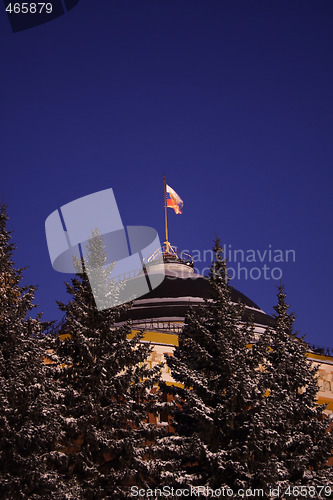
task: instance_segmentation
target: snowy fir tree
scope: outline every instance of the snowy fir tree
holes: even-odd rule
[[[75,261],[79,272],[70,284],[66,285],[71,298],[68,304],[59,303],[60,309],[65,312],[64,325],[61,332],[68,334],[59,338],[56,349],[59,360],[57,371],[57,378],[63,390],[64,400],[62,423],[66,438],[62,443],[62,451],[66,456],[68,493],[76,494],[78,498],[91,499],[110,498],[114,499],[127,498],[130,485],[148,486],[154,473],[149,460],[149,444],[156,432],[156,426],[149,421],[149,414],[153,413],[155,404],[154,387],[160,377],[159,368],[150,369],[145,362],[150,350],[149,344],[141,342],[141,333],[131,335],[131,327],[127,324],[116,326],[115,322],[126,306],[120,306],[111,309],[97,310],[88,277],[94,275],[94,294],[99,293],[98,302],[118,294],[120,285],[109,278],[112,265],[107,267],[102,238],[95,229],[88,244],[88,255],[85,261]]]
[[[262,489],[268,499],[272,488],[279,486],[285,488],[302,485],[332,485],[332,468],[324,467],[333,450],[332,436],[329,432],[329,420],[323,416],[324,406],[317,406],[316,399],[318,388],[316,377],[317,369],[311,365],[306,356],[306,344],[292,332],[293,315],[288,315],[283,290],[279,290],[279,302],[275,309],[277,313],[275,317],[276,325],[274,330],[268,328],[255,343],[253,327],[244,323],[242,306],[232,303],[228,281],[226,261],[222,257],[221,244],[217,241],[214,248],[215,258],[209,277],[212,290],[212,299],[206,300],[202,308],[190,311],[173,356],[168,357],[167,363],[178,386],[169,387],[163,384],[164,391],[172,395],[174,399],[170,412],[175,433],[158,440],[158,449],[160,453],[161,483],[178,487],[186,485],[205,485],[212,488],[230,488],[229,493],[235,492],[240,488]],[[291,490],[286,498],[294,498]]]
[[[16,269],[12,260],[15,247],[11,240],[11,233],[7,228],[8,219],[6,205],[2,203],[0,209],[0,498],[8,500],[40,498],[49,498],[59,490],[59,479],[53,468],[56,457],[53,451],[60,432],[57,410],[57,396],[54,392],[53,385],[48,376],[47,368],[44,364],[44,350],[40,337],[43,331],[40,315],[35,318],[26,317],[34,307],[33,302],[36,286],[21,286],[23,269]]]
[[[180,387],[168,387],[164,384],[164,390],[174,395],[173,425],[175,429],[175,435],[171,435],[160,440],[159,445],[162,455],[162,465],[161,482],[178,486],[183,484],[206,485],[212,488],[226,487],[233,488],[249,487],[253,482],[253,458],[258,447],[264,448],[264,443],[258,443],[252,424],[254,414],[258,413],[266,392],[262,385],[259,367],[263,360],[264,349],[251,350],[254,335],[252,327],[243,322],[243,307],[239,304],[232,304],[226,262],[222,257],[222,249],[218,239],[214,245],[215,259],[210,271],[209,279],[212,291],[212,298],[206,300],[203,307],[189,312],[183,330],[179,336],[179,346],[175,349],[174,356],[168,357],[167,362],[173,377]]]
[[[289,307],[286,303],[284,289],[280,285],[278,293],[278,303],[275,307],[275,327],[269,338],[269,346],[263,375],[268,394],[265,400],[265,426],[262,430],[265,437],[268,452],[266,469],[270,471],[272,483],[288,486],[303,484],[313,485],[316,479],[321,484],[333,484],[333,468],[324,466],[332,454],[333,446],[333,431],[329,432],[330,420],[323,415],[325,406],[317,404],[316,399],[318,390],[317,373],[318,368],[307,358],[307,346],[303,339],[298,337],[297,333],[293,333],[294,314],[288,312]]]

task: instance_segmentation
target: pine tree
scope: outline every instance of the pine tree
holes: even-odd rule
[[[333,432],[328,432],[329,424],[329,419],[324,417],[323,413],[325,406],[317,404],[316,399],[318,390],[317,373],[318,369],[307,357],[307,346],[303,339],[293,332],[294,314],[287,311],[289,307],[285,301],[286,295],[281,285],[278,292],[278,303],[275,307],[275,327],[271,335],[264,376],[268,394],[266,399],[265,418],[266,442],[270,457],[268,461],[270,469],[273,473],[272,481],[276,484],[281,484],[287,487],[299,484],[314,484],[315,478],[320,478],[321,485],[326,478],[332,485],[333,479],[333,467],[325,467],[325,463],[332,454],[333,446]]]
[[[201,309],[191,310],[187,316],[183,330],[179,336],[179,346],[175,349],[174,356],[168,357],[167,363],[176,382],[184,387],[163,387],[174,396],[173,424],[176,434],[160,440],[158,445],[164,454],[162,482],[179,486],[183,484],[206,485],[212,488],[228,487],[234,490],[252,485],[253,478],[253,469],[251,465],[256,450],[260,447],[252,425],[254,415],[258,413],[263,400],[265,391],[261,381],[259,366],[263,361],[264,348],[250,349],[253,338],[253,328],[242,321],[244,311],[242,305],[232,303],[226,261],[222,257],[222,249],[218,239],[214,245],[215,260],[211,268],[209,278],[213,297],[206,301]]]
[[[149,369],[146,359],[150,351],[149,345],[141,342],[141,333],[132,334],[129,324],[117,326],[115,322],[126,305],[110,309],[97,310],[88,277],[94,281],[94,292],[100,303],[110,295],[119,294],[119,286],[108,277],[112,266],[107,266],[102,238],[95,229],[88,244],[88,258],[76,263],[78,273],[71,284],[66,284],[68,292],[72,297],[68,304],[59,303],[60,309],[65,312],[63,332],[67,333],[67,338],[58,341],[57,352],[62,367],[58,369],[58,378],[64,392],[63,427],[67,437],[62,444],[62,450],[68,456],[68,491],[72,491],[72,484],[76,485],[77,498],[97,499],[102,498],[128,498],[128,490],[131,485],[148,486],[152,473],[147,456],[149,452],[149,440],[153,439],[156,427],[149,422],[148,413],[154,411],[155,398],[153,388],[159,378],[159,368]]]
[[[6,205],[2,203],[0,209],[0,498],[11,499],[51,498],[51,492],[56,493],[59,489],[58,475],[51,469],[55,459],[53,452],[55,444],[60,432],[58,424],[56,397],[44,363],[44,349],[40,337],[43,331],[43,326],[39,314],[35,319],[26,315],[34,308],[33,301],[36,287],[20,285],[24,269],[16,269],[12,259],[15,246],[11,240],[11,233],[7,228],[8,217],[6,211]]]
[[[175,433],[159,440],[156,453],[161,455],[161,483],[178,487],[186,485],[205,485],[213,488],[230,487],[234,493],[233,498],[238,498],[237,493],[238,488],[262,489],[267,497],[271,488],[281,486],[281,491],[294,486],[332,485],[332,467],[325,466],[333,447],[332,434],[329,430],[330,421],[322,415],[324,408],[316,403],[318,388],[316,376],[317,370],[308,359],[306,354],[307,346],[292,330],[295,315],[287,313],[283,288],[279,289],[275,329],[268,328],[257,341],[251,344],[254,338],[252,326],[242,323],[243,308],[231,303],[226,264],[221,255],[221,246],[217,240],[214,248],[216,259],[212,267],[209,278],[212,289],[212,300],[206,300],[202,309],[190,310],[173,356],[166,359],[173,377],[180,387],[163,385],[164,390],[174,397],[171,413]],[[292,488],[287,498],[294,498]]]

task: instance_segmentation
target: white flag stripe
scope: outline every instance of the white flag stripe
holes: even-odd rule
[[[168,185],[166,185],[166,190],[170,195],[173,200],[178,204],[182,204],[183,202],[183,201],[177,193]]]

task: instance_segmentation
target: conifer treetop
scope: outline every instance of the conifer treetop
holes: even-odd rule
[[[209,281],[212,291],[212,297],[206,300],[203,306],[191,310],[186,318],[184,327],[179,336],[179,345],[175,348],[174,356],[168,356],[167,363],[171,370],[172,377],[183,386],[168,389],[175,396],[176,406],[173,412],[176,434],[164,442],[171,447],[174,458],[170,457],[174,468],[170,474],[176,484],[183,484],[184,469],[191,484],[207,484],[211,487],[226,485],[234,487],[237,482],[245,479],[249,474],[247,460],[251,459],[251,441],[248,430],[253,417],[250,410],[255,406],[254,395],[260,400],[263,396],[263,388],[257,388],[259,352],[254,360],[249,344],[253,338],[253,327],[242,323],[242,305],[232,303],[226,263],[220,242],[217,238],[214,244],[215,258],[210,270]],[[239,468],[238,474],[232,467]]]
[[[65,407],[62,419],[66,437],[62,444],[64,450],[71,449],[73,442],[80,441],[78,453],[69,455],[71,478],[79,483],[84,493],[92,498],[127,498],[127,487],[133,480],[135,484],[146,485],[149,478],[147,471],[148,464],[143,458],[146,448],[145,441],[154,435],[155,429],[148,421],[148,411],[153,409],[155,398],[151,391],[160,378],[159,366],[151,369],[145,361],[151,349],[148,343],[141,343],[142,333],[132,334],[129,324],[116,325],[115,320],[125,306],[121,305],[111,309],[97,310],[88,275],[88,271],[96,271],[96,283],[101,293],[118,293],[118,284],[109,279],[108,267],[105,263],[103,239],[96,230],[88,244],[88,250],[83,270],[75,276],[71,284],[66,285],[71,298],[68,304],[58,303],[60,308],[65,312],[63,332],[70,335],[65,341],[59,340],[56,348],[59,361],[65,368],[58,373],[58,379],[64,393]]]
[[[36,286],[20,286],[23,269],[16,269],[12,259],[15,246],[11,240],[11,233],[7,228],[8,218],[4,202],[0,208],[0,498],[34,498],[38,495],[48,497],[58,489],[58,475],[53,469],[53,444],[61,434],[57,409],[57,395],[54,387],[47,375],[47,368],[44,364],[45,348],[41,338],[44,328],[39,315],[35,318],[27,317],[27,313],[35,307],[33,302]],[[48,470],[47,461],[51,464]]]

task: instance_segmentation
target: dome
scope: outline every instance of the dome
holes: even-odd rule
[[[194,306],[202,304],[204,300],[212,297],[211,286],[207,277],[195,273],[191,259],[174,253],[172,254],[163,254],[165,278],[160,285],[145,295],[133,301],[131,308],[126,311],[124,319],[130,320],[135,327],[148,329],[171,330],[180,329],[184,321],[189,306]],[[232,302],[241,302],[245,307],[244,320],[252,319],[258,332],[262,331],[269,325],[273,325],[274,319],[265,313],[261,308],[245,295],[233,287],[230,287]],[[162,272],[163,264],[151,262],[146,265],[149,269],[149,275]],[[130,287],[134,280],[129,280],[127,284]]]

